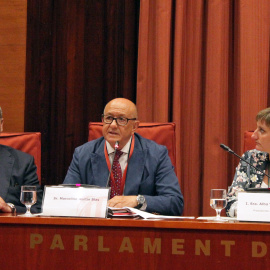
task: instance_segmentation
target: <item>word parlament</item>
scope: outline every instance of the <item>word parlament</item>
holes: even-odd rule
[[[190,245],[190,240],[186,239],[182,239],[172,238],[170,248],[168,245],[164,246],[161,238],[143,238],[139,246],[133,242],[131,237],[123,237],[119,239],[116,244],[110,245],[106,242],[106,237],[101,235],[97,237],[97,245],[93,247],[93,239],[85,235],[74,235],[73,240],[73,251],[90,251],[95,248],[99,252],[120,252],[133,253],[140,252],[154,254],[161,254],[164,249],[169,249],[172,255],[186,255],[185,244]],[[213,240],[208,240],[196,239],[192,244],[194,248],[194,256],[209,256],[214,255],[217,244],[223,251],[223,255],[226,257],[230,257],[237,247],[241,249],[241,242],[238,243],[234,240],[219,240],[219,243]],[[34,233],[30,233],[30,249],[47,248],[51,250],[64,250],[71,245],[64,242],[64,237],[60,234],[54,234],[51,239],[50,245],[44,246],[42,234]],[[267,253],[267,243],[260,241],[250,241],[250,256],[256,258],[264,257]]]

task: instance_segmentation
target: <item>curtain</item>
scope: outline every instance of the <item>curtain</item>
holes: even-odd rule
[[[140,10],[139,33],[137,86],[137,104],[140,120],[144,122],[176,122],[177,160],[177,173],[185,201],[184,215],[215,215],[214,210],[209,207],[210,188],[227,188],[231,184],[236,166],[239,160],[219,148],[222,142],[241,155],[243,148],[243,135],[245,130],[254,130],[256,126],[255,117],[258,111],[268,106],[269,86],[269,56],[270,0],[235,0],[141,0]]]

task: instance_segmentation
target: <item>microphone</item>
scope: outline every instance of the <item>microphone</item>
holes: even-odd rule
[[[227,146],[223,144],[220,144],[220,147],[224,150],[236,156],[240,159],[248,164],[252,167],[257,171],[261,172],[264,175],[268,177],[268,189],[270,189],[269,187],[270,183],[270,177],[269,175],[265,173],[261,170],[257,168],[249,162],[237,154]],[[260,190],[260,188],[250,188],[247,190],[252,190],[252,191],[256,190]],[[250,183],[251,182],[247,183],[250,184]],[[262,189],[266,190],[263,188],[262,188]]]
[[[116,151],[119,147],[119,143],[120,142],[116,141],[114,147],[115,150],[113,154],[113,157],[109,173],[107,180],[106,188],[107,186],[108,188],[110,178],[113,165],[113,164],[115,157]]]
[[[220,147],[226,151],[228,151],[228,152],[236,154],[239,158],[242,158],[235,153],[227,146],[223,144],[220,144]]]

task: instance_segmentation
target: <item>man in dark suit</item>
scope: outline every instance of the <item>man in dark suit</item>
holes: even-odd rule
[[[111,198],[108,202],[108,206],[113,207],[133,207],[150,212],[154,212],[166,215],[182,215],[184,202],[177,178],[166,147],[144,138],[135,132],[139,125],[137,110],[135,104],[129,100],[122,98],[118,98],[111,101],[106,105],[102,116],[103,126],[103,137],[85,144],[75,149],[74,155],[63,184],[75,184],[79,183],[84,184],[97,185],[102,187],[111,186]],[[118,177],[112,174],[108,182],[109,171],[115,155],[121,150],[119,161],[121,169],[120,176],[120,183],[117,187]],[[113,169],[119,165],[113,165]],[[119,146],[115,143],[118,142]]]
[[[39,181],[36,172],[36,167],[33,156],[10,147],[0,144],[0,211],[9,213],[20,212],[22,213],[26,211],[26,207],[20,202],[20,193],[22,185],[26,185],[37,186],[37,194],[38,199],[36,204],[31,207],[31,212],[40,212],[41,208],[42,196],[42,192],[39,185]],[[0,108],[0,134],[3,130],[3,119],[1,107]]]

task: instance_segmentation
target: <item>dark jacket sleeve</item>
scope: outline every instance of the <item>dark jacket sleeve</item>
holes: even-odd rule
[[[37,171],[36,165],[35,165],[33,156],[17,150],[13,150],[12,153],[15,159],[11,177],[10,184],[7,195],[5,199],[5,203],[12,203],[15,205],[17,213],[23,213],[26,211],[26,207],[20,202],[20,194],[22,185],[32,185],[37,187],[37,202],[31,208],[31,212],[36,213],[40,212],[42,203],[43,191],[39,183],[36,171]]]
[[[151,196],[145,195],[147,206],[146,211],[151,213],[152,212],[156,212],[160,214],[167,215],[177,216],[182,215],[183,210],[184,206],[184,199],[180,188],[178,179],[175,173],[174,168],[169,157],[167,148],[163,146],[159,146],[160,150],[158,155],[155,157],[158,159],[154,174],[155,193]]]

